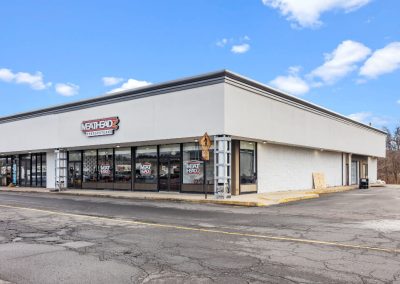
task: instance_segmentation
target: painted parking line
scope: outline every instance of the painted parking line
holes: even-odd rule
[[[32,211],[55,215],[63,216],[86,219],[95,220],[137,225],[145,225],[151,227],[167,228],[179,230],[200,232],[205,233],[246,237],[268,240],[292,242],[308,244],[312,244],[335,247],[365,250],[376,251],[396,254],[400,253],[400,249],[393,249],[369,246],[347,244],[343,243],[306,239],[278,236],[265,235],[231,231],[226,231],[222,230],[201,228],[192,227],[158,223],[154,223],[142,221],[138,221],[115,218],[101,217],[79,214],[67,213],[56,211],[15,206],[5,205],[0,205],[0,208],[5,208]]]

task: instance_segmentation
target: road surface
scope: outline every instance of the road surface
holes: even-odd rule
[[[400,283],[400,189],[387,187],[327,195],[317,199],[264,208],[247,208],[216,205],[126,200],[58,195],[54,194],[0,193],[0,281],[15,283],[341,283]]]

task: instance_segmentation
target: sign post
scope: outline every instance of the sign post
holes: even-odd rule
[[[209,149],[211,148],[212,144],[211,138],[209,136],[207,132],[206,132],[199,141],[199,143],[202,149],[202,160],[205,161],[209,161]],[[204,175],[203,179],[203,190],[205,195],[205,199],[207,199],[207,194],[206,179],[206,175]]]
[[[209,136],[206,132],[202,137],[199,142],[200,145],[202,149],[202,158],[204,161],[208,161],[209,159],[209,149],[212,145],[212,144],[211,140]]]

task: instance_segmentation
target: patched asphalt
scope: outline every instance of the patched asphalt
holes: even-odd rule
[[[104,198],[65,196],[50,194],[0,193],[0,280],[18,283],[258,283],[400,283],[400,188],[387,187],[332,194],[316,199],[263,208],[249,208],[203,204],[190,204],[167,202],[123,200]]]

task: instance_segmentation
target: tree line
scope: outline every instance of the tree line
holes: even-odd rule
[[[378,158],[378,179],[384,180],[386,183],[395,184],[400,184],[400,125],[392,131],[386,127],[382,129],[387,132],[386,147],[386,158]]]

